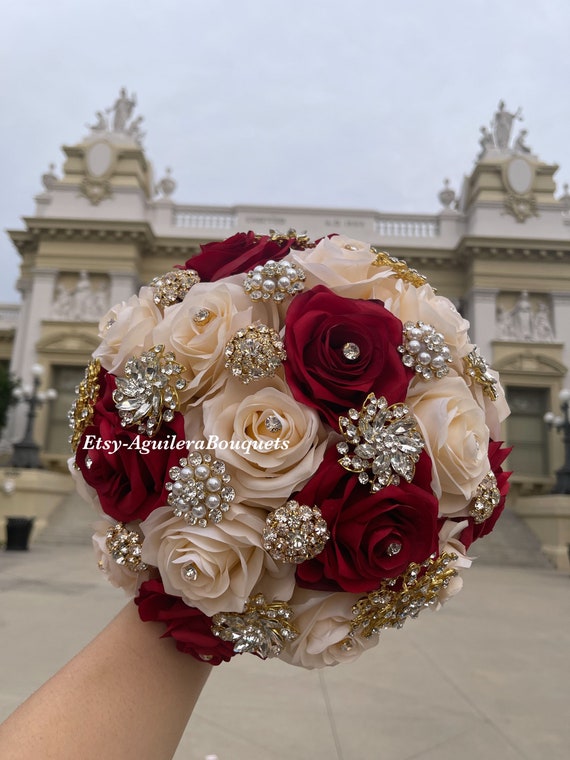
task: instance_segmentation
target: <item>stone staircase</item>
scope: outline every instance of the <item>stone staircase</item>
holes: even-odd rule
[[[92,525],[97,519],[97,513],[73,490],[55,510],[51,516],[47,525],[37,538],[35,543],[57,545],[65,544],[78,545],[90,545],[93,532]]]
[[[505,509],[492,532],[474,543],[469,552],[469,556],[477,557],[476,563],[484,565],[552,568],[553,566],[541,549],[539,539],[527,525],[523,519],[508,509]]]

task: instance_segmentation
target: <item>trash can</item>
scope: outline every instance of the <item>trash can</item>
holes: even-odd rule
[[[29,549],[29,541],[34,521],[34,517],[7,517],[6,524],[6,550],[17,550],[24,551]]]

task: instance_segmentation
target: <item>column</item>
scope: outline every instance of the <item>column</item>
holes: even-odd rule
[[[484,288],[473,288],[469,294],[466,318],[470,320],[470,340],[479,347],[480,353],[487,361],[492,362],[492,342],[496,336],[496,304],[498,289]]]

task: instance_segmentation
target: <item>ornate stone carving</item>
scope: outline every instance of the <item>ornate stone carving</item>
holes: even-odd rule
[[[84,177],[80,185],[79,190],[80,194],[87,198],[93,205],[97,205],[106,198],[112,197],[112,189],[110,181],[106,179],[100,180]]]
[[[516,153],[527,154],[531,154],[531,148],[526,145],[526,137],[528,133],[527,129],[522,129],[519,134],[513,145],[513,149]]]
[[[97,321],[109,309],[109,293],[108,288],[102,285],[96,289],[93,288],[87,272],[83,270],[79,274],[75,287],[70,289],[61,280],[56,287],[56,292],[50,318],[57,321],[90,322]]]
[[[508,310],[498,304],[496,323],[497,327],[496,340],[512,340],[522,342],[554,342],[555,336],[549,306],[545,300],[538,301],[534,310],[527,291],[522,291],[512,309]]]
[[[165,198],[169,198],[175,192],[177,185],[176,181],[171,177],[171,168],[166,168],[166,173],[164,177],[156,184],[155,191],[157,194],[161,194]]]
[[[444,186],[442,190],[438,193],[438,198],[445,210],[455,208],[456,202],[456,194],[454,190],[450,187],[450,180],[446,178],[444,181]]]
[[[42,182],[46,191],[49,192],[54,188],[58,181],[58,177],[55,173],[55,163],[50,163],[48,172],[47,172],[42,175]]]
[[[513,193],[509,193],[505,201],[504,206],[505,212],[515,217],[517,221],[522,223],[528,218],[532,216],[539,216],[537,208],[536,198],[532,195],[526,196],[518,195]]]

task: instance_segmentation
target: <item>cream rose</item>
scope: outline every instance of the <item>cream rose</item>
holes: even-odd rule
[[[448,566],[458,570],[457,575],[453,576],[446,587],[441,590],[438,596],[438,603],[435,607],[436,611],[441,605],[461,591],[463,584],[463,579],[459,573],[459,570],[471,568],[472,563],[472,559],[467,556],[465,547],[458,537],[464,529],[468,525],[467,521],[456,522],[451,520],[446,520],[439,532],[439,548],[440,554],[447,553],[456,555],[457,559],[452,561]]]
[[[224,367],[225,359],[224,350],[227,343],[237,331],[259,321],[273,328],[279,322],[275,305],[271,303],[254,303],[245,293],[240,283],[243,278],[238,276],[219,281],[194,285],[182,302],[167,308],[163,319],[153,332],[152,341],[156,343],[164,344],[167,350],[173,351],[178,361],[185,369],[181,376],[187,380],[188,386],[179,393],[180,402],[196,403],[219,388],[229,378],[229,372]]]
[[[312,476],[322,461],[327,443],[327,435],[315,411],[296,401],[281,378],[275,377],[258,389],[255,384],[245,385],[235,379],[228,381],[222,392],[203,404],[204,437],[210,441],[210,436],[219,443],[215,456],[231,465],[235,488],[240,502],[267,508],[274,508],[281,505]]]
[[[426,450],[432,459],[432,488],[439,501],[439,515],[466,515],[468,505],[477,487],[489,469],[488,451],[489,433],[484,413],[476,403],[462,378],[453,375],[427,383],[417,377],[411,383],[406,402],[417,419],[426,443]]]
[[[209,616],[222,611],[241,611],[254,588],[272,598],[287,600],[291,595],[294,585],[294,567],[274,562],[262,547],[262,532],[265,525],[265,513],[260,510],[233,505],[220,523],[203,528],[188,525],[183,519],[174,516],[171,507],[162,507],[155,510],[140,526],[145,536],[142,549],[142,560],[158,567],[166,593],[181,597],[188,605],[197,608]]]
[[[305,289],[307,290],[319,284],[323,284],[343,297],[367,299],[372,297],[374,285],[378,280],[384,281],[384,289],[388,292],[395,286],[393,271],[385,267],[377,267],[373,265],[375,256],[369,244],[340,235],[336,235],[330,238],[324,238],[313,248],[309,248],[303,251],[293,251],[284,259],[299,265],[306,272]]]
[[[491,439],[496,441],[503,440],[503,435],[501,429],[501,423],[510,415],[510,410],[506,399],[504,390],[499,381],[499,374],[493,370],[489,368],[488,373],[496,379],[495,390],[497,396],[496,400],[491,399],[483,390],[483,386],[465,373],[464,378],[476,402],[485,414],[487,426],[489,427]]]
[[[104,315],[99,324],[100,335],[103,340],[93,354],[93,357],[100,360],[102,366],[108,371],[116,375],[121,375],[128,360],[133,356],[137,356],[153,347],[152,336],[153,330],[163,317],[160,310],[153,300],[153,291],[150,287],[146,286],[140,289],[138,296],[133,296],[127,301],[115,306]]]
[[[355,660],[363,652],[377,644],[378,636],[374,635],[367,639],[357,636],[351,641],[352,646],[344,647],[340,645],[350,632],[350,621],[352,617],[352,607],[361,596],[340,592],[329,593],[297,588],[289,602],[293,612],[292,623],[299,632],[298,638],[287,646],[280,655],[281,659],[291,664],[311,669],[334,665]]]
[[[387,281],[377,281],[374,285],[373,297],[383,300],[385,307],[404,323],[409,322],[415,323],[421,321],[432,326],[444,336],[445,343],[451,350],[453,361],[449,366],[454,368],[457,374],[462,374],[464,370],[463,358],[475,347],[468,338],[469,322],[461,316],[450,300],[444,297],[436,295],[431,286],[427,284],[418,288],[411,284],[402,280],[396,280],[394,284]]]
[[[115,520],[108,519],[97,521],[94,526],[96,530],[92,537],[92,541],[98,566],[111,584],[116,587],[123,589],[128,596],[135,596],[141,584],[150,578],[152,570],[148,569],[140,572],[133,571],[122,565],[118,564],[111,556],[106,544],[108,530],[116,524]],[[127,524],[127,530],[131,528]]]

